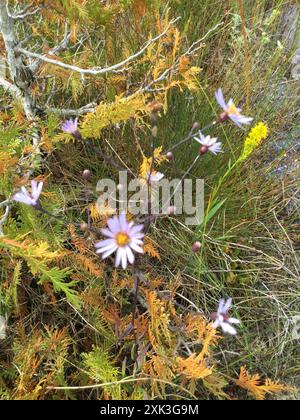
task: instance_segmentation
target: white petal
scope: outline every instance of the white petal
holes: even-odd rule
[[[143,239],[145,235],[143,233],[140,233],[131,235],[132,236],[132,240],[139,240]],[[143,242],[144,241],[140,241],[142,245]]]
[[[112,232],[108,229],[101,229],[101,232],[103,236],[106,236],[110,238],[114,238],[115,237],[115,233]]]
[[[103,253],[102,257],[103,261],[105,259],[112,254],[117,250],[117,246],[116,246],[114,247],[113,247],[109,250],[104,253]]]
[[[229,324],[224,322],[224,323],[221,324],[222,330],[226,333],[233,335],[236,335],[237,333],[237,331]]]
[[[112,245],[108,245],[108,246],[97,249],[96,253],[101,254],[105,252],[110,250],[111,249],[115,247],[118,247],[114,244],[110,244]]]
[[[98,248],[103,248],[108,246],[109,245],[115,245],[116,243],[114,239],[108,239],[100,241],[96,243],[95,242],[95,247]]]
[[[37,191],[37,198],[40,196],[43,188],[43,182],[41,182],[38,184]]]
[[[37,192],[37,181],[33,180],[31,182],[32,196],[35,197]]]
[[[224,313],[224,309],[225,301],[224,299],[221,299],[219,305],[217,313],[219,314]]]
[[[219,321],[220,320],[217,320],[213,323],[212,328],[216,329],[221,325]]]
[[[127,222],[126,215],[127,214],[123,213],[121,215],[120,213],[119,219],[120,227],[122,231],[127,231],[129,227],[129,224]]]
[[[122,255],[122,248],[118,248],[116,256],[115,265],[117,267],[119,266],[121,261]]]
[[[113,216],[115,217],[108,219],[107,223],[109,228],[112,233],[117,233],[121,230],[119,220],[117,216]]]
[[[127,267],[127,255],[126,248],[123,248],[122,251],[122,257],[121,255],[122,261],[122,268],[125,270]]]
[[[144,229],[144,225],[133,225],[133,222],[131,222],[130,225],[132,224],[132,226],[130,226],[130,233],[134,234],[139,233]]]
[[[234,324],[240,324],[241,322],[241,321],[235,318],[229,318],[228,321],[229,323]]]
[[[142,240],[135,237],[133,237],[131,242],[133,242],[138,245],[143,245],[143,241]]]
[[[135,241],[132,241],[130,244],[130,246],[134,251],[142,254],[143,252],[144,254],[144,250],[138,245],[137,244]]]
[[[32,205],[32,201],[30,197],[27,195],[21,193],[17,193],[13,196],[13,200],[27,205]]]
[[[127,246],[126,249],[127,257],[130,264],[133,264],[135,259],[134,256],[134,255],[129,246]]]
[[[215,95],[216,97],[216,99],[218,103],[224,111],[227,107],[223,94],[223,93],[221,88],[219,88]]]
[[[242,116],[240,116],[239,119],[240,123],[245,124],[250,124],[253,120],[253,118]]]
[[[30,196],[30,195],[27,190],[23,185],[21,188],[21,192],[25,195]]]
[[[238,117],[234,115],[230,115],[230,118],[234,123],[235,124],[240,128],[243,128],[242,125],[239,120],[239,117]]]
[[[226,302],[223,309],[224,312],[222,313],[227,313],[232,303],[232,298],[229,298]]]

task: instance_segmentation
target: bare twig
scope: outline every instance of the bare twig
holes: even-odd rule
[[[50,58],[47,54],[47,56],[32,52],[22,48],[18,48],[18,52],[30,57],[64,68],[71,71],[77,72],[83,75],[101,75],[118,70],[139,57],[154,43],[166,35],[171,26],[181,18],[178,17],[170,22],[166,29],[160,34],[148,41],[139,51],[122,61],[114,65],[108,67],[102,68],[98,67],[90,68],[85,69],[80,67],[64,63],[60,61]]]
[[[10,77],[14,84],[14,88],[2,79],[2,86],[3,82],[9,90],[15,95],[19,96],[22,100],[25,113],[28,119],[33,119],[36,108],[34,99],[31,93],[32,74],[29,68],[24,64],[22,55],[16,52],[16,47],[18,44],[18,40],[14,30],[14,21],[8,13],[7,4],[6,0],[0,0],[0,29],[4,42],[7,55],[7,61],[10,73]]]
[[[96,107],[96,103],[91,103],[77,109],[67,109],[51,108],[47,108],[44,110],[58,115],[62,117],[68,117],[84,115],[88,113],[92,113],[95,112]]]
[[[0,78],[0,84],[3,88],[9,92],[14,96],[17,97],[21,96],[21,91],[13,84],[1,77]]]
[[[54,56],[62,52],[67,49],[68,43],[70,38],[71,32],[69,29],[67,22],[65,22],[65,31],[63,40],[57,45],[53,48],[46,54],[49,56]],[[30,65],[30,69],[35,73],[39,68],[43,60],[39,59]],[[21,47],[20,43],[18,46]]]
[[[19,11],[17,14],[12,14],[14,15],[9,14],[10,18],[11,18],[14,20],[22,20],[29,16],[35,15],[40,9],[40,7],[34,8],[36,9],[31,10],[34,5],[32,4],[28,4],[24,9]]]

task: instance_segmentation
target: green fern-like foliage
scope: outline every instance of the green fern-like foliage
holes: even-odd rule
[[[103,385],[103,390],[114,399],[121,399],[121,385],[113,385],[114,383],[121,379],[119,369],[115,367],[106,349],[102,347],[94,347],[90,353],[83,353],[82,355],[85,368],[88,369],[89,377],[98,383],[108,384],[112,382],[112,385],[107,385]]]
[[[37,277],[39,283],[52,283],[54,290],[65,295],[68,300],[76,307],[80,307],[80,301],[77,295],[77,291],[73,289],[77,282],[73,280],[69,281],[71,270],[67,268],[63,269],[58,269],[60,268],[50,266],[51,261],[56,258],[59,254],[58,252],[53,252],[49,251],[49,246],[46,242],[41,242],[37,244],[32,243],[29,241],[18,242],[17,240],[11,240],[7,238],[2,238],[0,241],[0,249],[7,250],[14,258],[22,258],[26,263],[32,275]]]

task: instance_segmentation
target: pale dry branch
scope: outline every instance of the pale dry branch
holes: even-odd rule
[[[91,103],[77,109],[69,109],[51,108],[46,108],[45,111],[56,114],[62,117],[68,117],[84,115],[86,114],[95,112],[95,111],[97,104],[93,103]]]
[[[32,10],[31,10],[34,6],[33,4],[29,4],[22,10],[21,10],[15,14],[11,14],[9,13],[10,18],[11,18],[14,20],[23,20],[28,17],[31,16],[35,15],[40,9],[40,7],[35,8]]]
[[[170,22],[166,29],[160,34],[148,41],[139,51],[120,62],[111,66],[103,68],[95,67],[86,69],[76,66],[64,63],[60,61],[53,59],[48,56],[32,52],[22,48],[18,48],[18,52],[32,58],[35,58],[44,62],[58,66],[66,69],[72,71],[79,73],[82,75],[101,75],[105,74],[119,70],[125,66],[129,63],[140,57],[151,45],[166,35],[171,26],[181,18],[178,17]]]
[[[15,88],[12,88],[5,80],[5,84],[13,94],[19,96],[23,103],[23,108],[28,119],[33,119],[35,112],[35,102],[32,96],[30,87],[32,80],[32,75],[31,73],[24,63],[21,54],[17,53],[15,49],[18,44],[18,40],[14,28],[14,19],[12,19],[8,12],[7,3],[5,0],[0,0],[0,31],[2,35],[7,55],[7,61],[11,80],[13,80]],[[4,82],[2,78],[2,85]]]
[[[64,36],[61,42],[58,44],[47,53],[48,56],[55,56],[60,53],[66,50],[68,45],[69,40],[71,35],[71,31],[69,29],[67,22],[65,22],[65,31]],[[44,60],[36,60],[35,62],[30,65],[30,68],[33,73],[36,73],[43,61]],[[21,47],[20,43],[18,47]]]
[[[21,95],[21,93],[19,89],[13,84],[1,77],[0,78],[0,86],[2,86],[2,87],[13,95],[17,97]]]

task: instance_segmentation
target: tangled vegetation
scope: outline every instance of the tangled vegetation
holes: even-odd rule
[[[294,399],[299,397],[299,259],[299,184],[297,159],[299,82],[291,79],[290,66],[293,49],[286,46],[281,30],[284,13],[294,1],[152,0],[36,0],[29,1],[0,0],[0,202],[0,399],[122,399]],[[205,179],[204,219],[195,226],[187,226],[171,205],[164,217],[136,218],[130,211],[123,222],[109,205],[99,206],[97,184],[100,179],[119,180],[119,171],[126,171],[131,178],[141,177],[148,189],[159,177]],[[244,121],[236,105],[214,99],[219,87],[254,121]],[[131,240],[134,249],[115,261],[111,256]],[[116,231],[118,223],[125,228],[118,231],[117,245],[111,245],[111,233]],[[226,317],[231,302],[230,312],[235,318]]]

